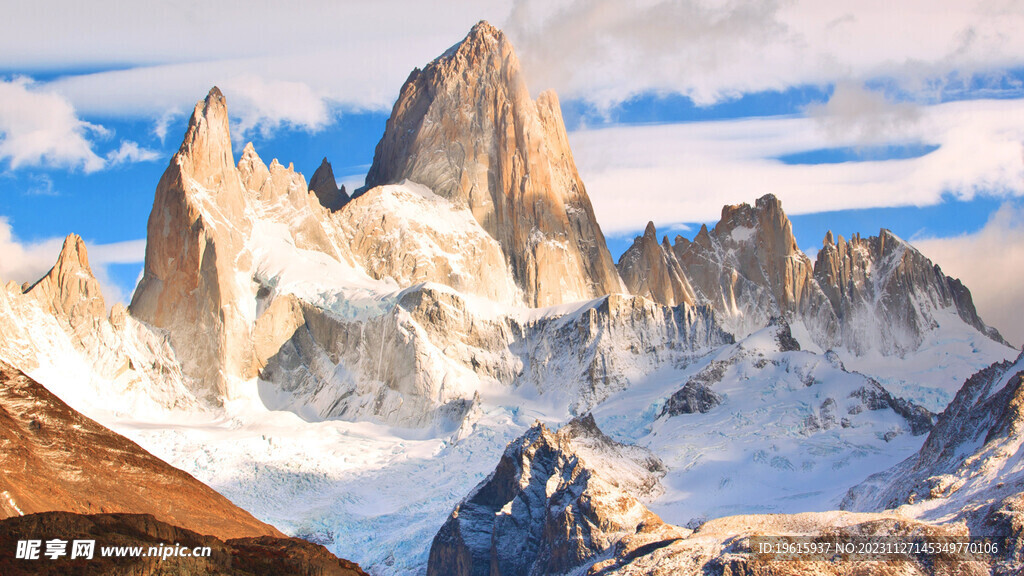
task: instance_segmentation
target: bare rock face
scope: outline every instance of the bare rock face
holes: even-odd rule
[[[339,189],[337,185],[331,165],[325,156],[322,161],[321,165],[315,170],[309,182],[309,190],[314,193],[322,206],[332,211],[336,211],[343,207],[350,199],[343,186]]]
[[[183,371],[213,404],[238,395],[237,385],[255,377],[269,354],[265,345],[280,338],[267,336],[283,329],[262,325],[258,352],[254,333],[258,312],[257,263],[270,250],[266,243],[270,237],[295,249],[319,252],[337,260],[349,259],[336,229],[329,223],[330,211],[321,205],[291,164],[286,167],[275,160],[267,166],[249,143],[236,166],[232,155],[226,101],[216,87],[196,106],[182,144],[159,183],[148,224],[146,262],[143,276],[128,310],[132,316],[167,333]]]
[[[835,240],[829,232],[814,264],[797,246],[790,222],[777,198],[768,194],[751,205],[724,206],[721,219],[711,231],[704,225],[692,242],[678,235],[671,249],[663,243],[660,257],[653,226],[624,254],[618,265],[628,288],[669,306],[680,300],[680,285],[692,288],[695,302],[711,304],[722,327],[741,338],[779,319],[789,323],[801,322],[813,342],[823,349],[843,347],[860,356],[874,350],[884,355],[901,355],[919,349],[929,332],[940,328],[944,310],[953,310],[962,322],[999,343],[1006,343],[994,328],[986,326],[976,312],[969,291],[959,281],[945,276],[931,260],[885,229],[878,237]]]
[[[466,205],[485,230],[498,241],[529,304],[543,306],[591,298],[623,289],[572,156],[556,96],[547,91],[535,101],[531,99],[512,48],[503,33],[483,21],[472,28],[467,38],[421,70],[414,70],[406,82],[395,105],[366,180],[367,188],[409,180],[422,184],[458,205]]]
[[[710,302],[724,328],[741,338],[767,325],[773,316],[803,319],[813,337],[827,348],[834,342],[838,329],[837,320],[827,299],[814,280],[811,261],[798,249],[790,223],[776,197],[767,195],[757,200],[755,207],[745,204],[723,207],[721,221],[711,231],[704,226],[692,242],[678,236],[672,249],[700,301]]]
[[[28,289],[26,293],[40,302],[45,310],[66,322],[74,330],[81,328],[88,328],[105,319],[106,309],[99,283],[93,275],[89,263],[85,244],[78,235],[72,234],[66,238],[56,264],[47,274]]]
[[[238,303],[253,300],[254,288],[249,278],[237,273],[251,268],[251,257],[244,248],[251,233],[251,224],[245,213],[245,187],[233,160],[225,99],[215,87],[204,100],[197,103],[182,144],[160,181],[148,223],[144,275],[134,294],[130,309],[131,315],[153,326],[167,330],[185,374],[203,383],[215,399],[233,396],[233,378],[246,379],[255,376],[250,320]]]
[[[657,242],[657,233],[653,222],[649,222],[643,235],[635,239],[633,244],[620,258],[617,267],[625,285],[631,294],[647,297],[666,306],[673,306],[684,303],[690,305],[696,304],[696,296],[666,238],[663,245]]]
[[[434,539],[429,556],[428,575],[460,576],[502,574],[561,574],[584,568],[613,547],[618,540],[635,532],[639,524],[664,526],[658,517],[645,508],[638,499],[656,493],[663,468],[659,460],[642,448],[618,444],[602,434],[590,416],[586,414],[553,433],[539,423],[508,446],[495,471],[458,505]]]
[[[76,378],[76,386],[62,387],[62,394],[71,393],[75,403],[82,400],[102,406],[107,398],[115,397],[138,408],[144,405],[183,408],[195,405],[195,397],[188,387],[166,338],[130,317],[121,303],[113,305],[108,318],[100,286],[90,268],[85,244],[76,234],[68,236],[53,269],[35,284],[22,288],[13,283],[0,290],[0,360],[28,373],[42,366],[58,369],[49,376],[56,379],[58,373]]]
[[[814,276],[841,322],[841,340],[849,348],[859,353],[875,347],[886,353],[899,353],[918,348],[926,332],[938,326],[936,311],[953,307],[962,321],[998,342],[1006,343],[995,329],[985,325],[977,313],[969,290],[958,281],[943,274],[940,268],[911,246],[884,228],[876,237],[863,238],[856,234],[848,241],[841,236],[835,241],[830,231],[826,236],[814,266]],[[878,326],[884,326],[886,330],[873,330]]]
[[[261,522],[188,474],[161,461],[130,441],[76,412],[39,384],[20,371],[0,362],[0,442],[5,448],[0,455],[0,467],[3,471],[3,496],[0,500],[0,516],[7,517],[56,510],[80,513],[119,512],[148,513],[163,521],[222,538],[271,535],[282,536],[275,528]]]

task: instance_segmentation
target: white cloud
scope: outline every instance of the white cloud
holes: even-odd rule
[[[647,92],[672,92],[686,95],[702,105],[740,94],[805,85],[826,85],[849,79],[892,78],[907,90],[932,93],[943,89],[951,75],[961,79],[990,74],[1024,63],[1024,38],[1017,32],[1024,27],[1024,13],[1019,3],[908,0],[845,0],[826,2],[810,0],[750,2],[702,0],[652,0],[630,3],[628,8],[616,0],[518,0],[507,24],[534,90],[554,88],[563,96],[587,99],[601,107]]]
[[[224,82],[222,87],[226,98],[230,98],[230,112],[239,119],[233,127],[232,138],[238,141],[245,141],[255,129],[266,135],[285,124],[311,131],[317,131],[332,121],[326,96],[317,92],[304,82],[286,81],[267,81],[257,76],[242,76]]]
[[[89,173],[120,164],[155,160],[160,156],[157,152],[143,147],[131,140],[122,140],[119,148],[111,150],[102,156],[96,152],[96,140],[108,140],[113,133],[102,126],[81,120],[69,100],[48,86],[40,85],[25,77],[18,77],[8,81],[0,80],[0,161],[6,160],[13,171],[28,167],[79,169]],[[54,195],[52,181],[44,175],[30,177],[39,184],[30,190],[28,194],[43,195]]]
[[[146,239],[135,240],[104,244],[87,245],[91,269],[100,285],[108,308],[118,302],[126,305],[130,302],[131,292],[126,290],[111,278],[109,264],[141,264],[145,258]]]
[[[1007,68],[1024,65],[1024,10],[997,2],[860,0],[854,1],[770,0],[756,3],[731,0],[644,0],[627,4],[614,0],[520,0],[511,6],[499,1],[452,0],[442,4],[394,0],[372,3],[312,1],[284,9],[268,1],[229,0],[201,6],[182,2],[131,6],[109,0],[90,2],[87,11],[75,2],[50,0],[45,13],[36,5],[13,7],[0,24],[0,69],[117,68],[94,73],[66,75],[48,84],[71,101],[81,114],[152,119],[159,139],[165,138],[170,111],[186,111],[215,84],[221,87],[231,102],[239,137],[250,130],[272,130],[284,124],[315,131],[331,121],[336,110],[388,110],[408,73],[462,38],[475,21],[485,18],[504,28],[516,46],[533,90],[556,89],[564,99],[583,98],[604,108],[642,93],[681,93],[703,104],[752,92],[888,77],[923,95],[978,76],[999,78]]]
[[[141,147],[138,143],[130,140],[122,140],[120,148],[107,152],[106,159],[108,165],[116,165],[128,163],[158,160],[161,156],[159,152],[149,149]]]
[[[0,260],[0,281],[5,283],[12,280],[20,284],[27,282],[35,282],[45,275],[54,264],[61,249],[63,238],[52,238],[34,242],[21,242],[14,235],[10,224],[6,217],[0,216],[0,252],[3,256]]]
[[[814,118],[767,118],[666,125],[624,126],[570,133],[575,158],[602,227],[609,234],[640,230],[654,214],[662,221],[693,222],[718,220],[722,205],[749,202],[766,193],[776,194],[790,214],[887,206],[931,205],[940,202],[945,194],[968,200],[979,193],[1024,196],[1024,100],[957,102],[921,108],[916,128],[925,143],[940,146],[935,152],[913,159],[810,165],[787,165],[775,159],[779,156],[834,146],[859,146],[861,136],[855,131],[825,136]]]
[[[146,239],[140,239],[106,244],[87,245],[91,266],[105,266],[109,264],[124,264],[141,263],[145,260]]]
[[[433,58],[461,39],[475,22],[483,18],[499,24],[509,11],[505,2],[456,0],[441,5],[397,0],[370,3],[310,1],[282,10],[278,4],[235,0],[204,5],[200,11],[169,3],[153,10],[112,1],[91,3],[87,14],[77,10],[77,4],[53,10],[55,21],[39,22],[49,30],[60,29],[63,35],[48,34],[45,41],[31,32],[31,27],[0,24],[0,67],[102,67],[122,61],[116,70],[60,77],[50,85],[70,99],[83,114],[160,119],[170,110],[187,110],[215,84],[225,92],[242,128],[273,129],[278,122],[315,130],[331,119],[327,114],[334,105],[347,110],[389,110],[410,71]],[[36,10],[16,10],[6,21],[33,21]],[[166,134],[158,122],[157,135]],[[108,31],[99,39],[96,30]]]
[[[1024,262],[1024,206],[1007,203],[998,210],[981,230],[975,233],[948,238],[913,239],[914,245],[940,266],[946,274],[958,278],[971,290],[975,305],[985,322],[996,327],[1008,341],[1019,347],[1024,341],[1024,271],[1020,263]]]
[[[183,112],[176,108],[171,108],[161,113],[154,123],[153,131],[153,135],[157,137],[162,144],[165,140],[170,126],[184,116]]]
[[[922,137],[919,132],[920,108],[910,102],[891,102],[884,94],[866,89],[855,83],[845,81],[837,84],[829,100],[822,104],[814,104],[806,108],[806,113],[816,120],[828,138],[834,140],[853,140],[862,146],[896,141],[914,140]]]
[[[86,136],[90,133],[104,133],[102,128],[83,121],[78,118],[72,105],[63,97],[50,91],[41,90],[26,78],[21,77],[8,81],[0,81],[0,160],[7,160],[13,169],[29,166],[56,166],[70,168],[80,168],[88,172],[99,170],[104,166],[104,160],[93,151],[92,144]]]
[[[3,256],[0,260],[0,280],[4,283],[12,280],[19,284],[35,282],[48,273],[55,263],[63,245],[64,238],[50,238],[32,242],[24,242],[15,237],[8,219],[0,215],[0,252]],[[106,304],[110,306],[117,302],[127,303],[128,294],[110,277],[108,265],[140,263],[144,261],[146,241],[143,239],[105,244],[96,244],[86,243],[91,268],[100,285]]]

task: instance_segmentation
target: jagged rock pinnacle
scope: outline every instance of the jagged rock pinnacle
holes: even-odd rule
[[[658,243],[656,227],[649,221],[642,236],[636,238],[633,245],[620,258],[617,268],[628,290],[633,294],[646,297],[667,306],[674,306],[685,303],[691,305],[696,302],[696,297],[666,237],[663,245]]]
[[[484,21],[475,25],[465,39],[420,70],[414,70],[401,90],[367,176],[367,188],[408,179],[429,187],[433,192],[469,210],[488,233],[498,240],[529,305],[541,306],[582,299],[623,290],[572,156],[556,96],[548,91],[535,101],[531,98],[510,41],[500,31]]]
[[[326,208],[333,211],[339,209],[347,203],[350,199],[347,194],[343,190],[338,188],[330,161],[329,163],[325,156],[320,165],[313,174],[310,179],[308,189],[314,193],[321,204]]]
[[[62,318],[74,327],[104,318],[106,314],[106,308],[99,284],[91,270],[85,244],[81,237],[76,234],[71,234],[66,237],[56,263],[46,275],[26,290],[26,294],[34,297],[48,310],[58,318]]]
[[[144,274],[134,294],[130,307],[131,314],[146,323],[169,331],[172,344],[186,374],[207,386],[212,398],[230,397],[230,381],[232,377],[244,379],[254,375],[249,327],[243,311],[237,307],[248,287],[238,283],[236,270],[246,268],[251,257],[244,249],[252,225],[246,214],[246,193],[238,170],[233,161],[226,99],[215,86],[205,98],[197,103],[180,147],[158,184],[148,224]]]

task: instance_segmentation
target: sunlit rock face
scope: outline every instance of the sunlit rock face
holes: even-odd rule
[[[557,97],[551,92],[542,93],[537,100],[531,99],[512,46],[503,33],[483,21],[474,27],[465,39],[421,70],[414,70],[406,82],[395,105],[366,180],[367,188],[408,179],[461,206],[467,206],[477,221],[499,243],[528,304],[539,307],[624,291],[570,151]]]

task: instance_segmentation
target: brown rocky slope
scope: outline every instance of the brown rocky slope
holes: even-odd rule
[[[202,533],[227,538],[258,536],[284,536],[281,532],[255,518],[188,474],[151,455],[136,444],[83,416],[19,370],[0,362],[0,494],[0,516],[7,517],[56,510],[86,514],[111,512],[148,513],[162,521]]]

